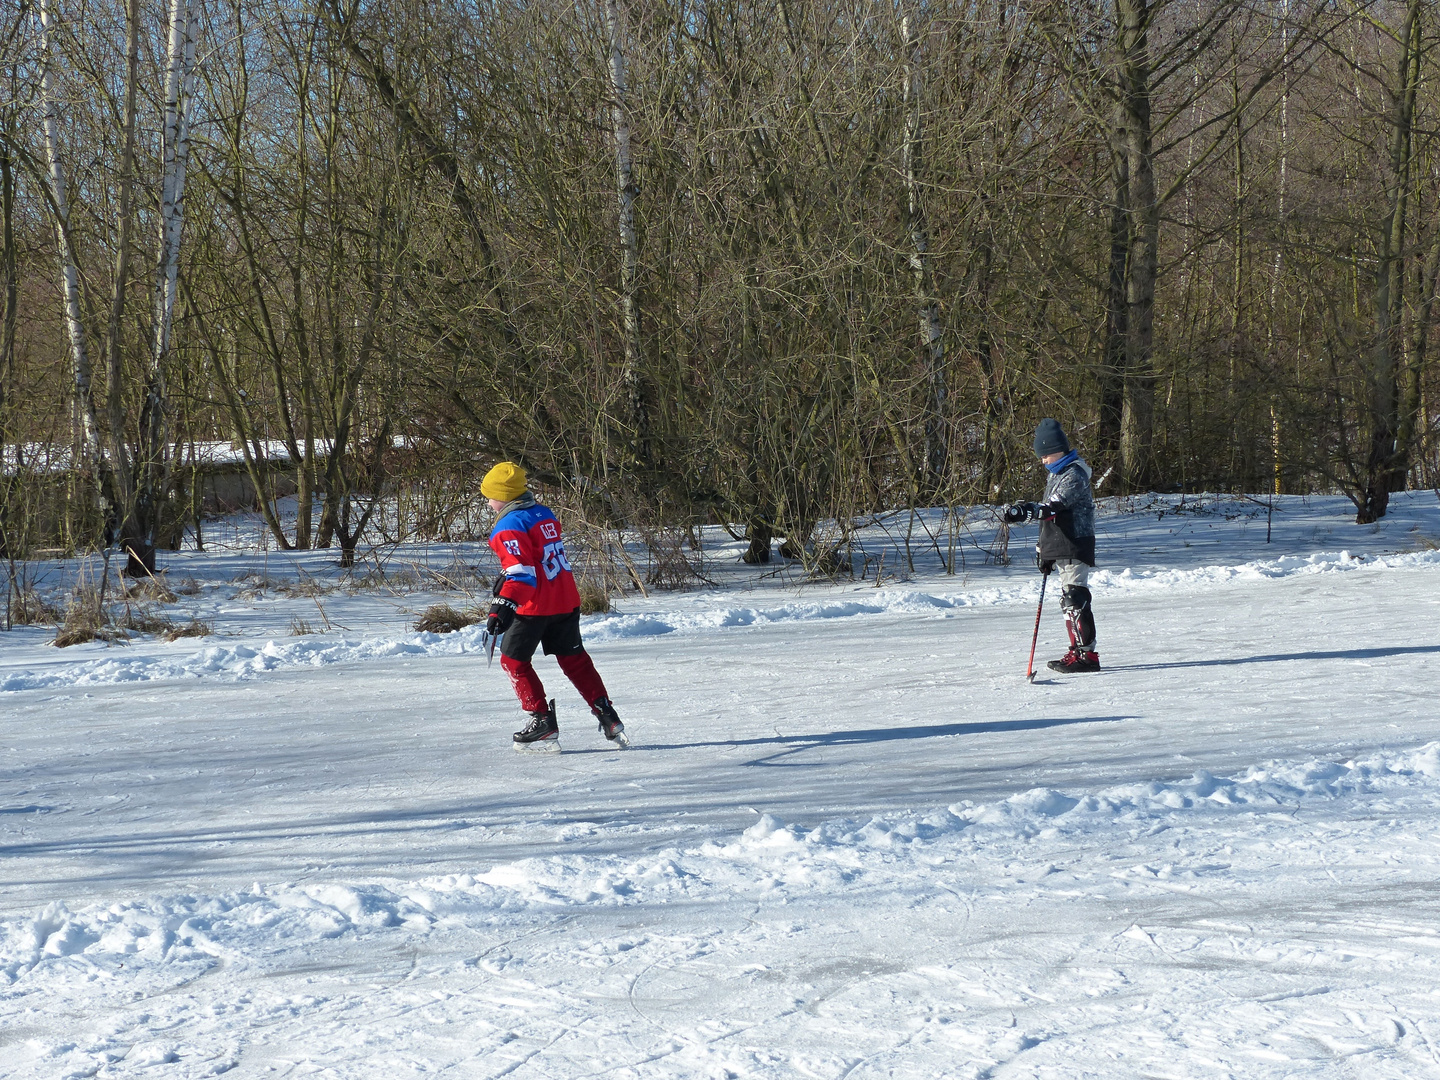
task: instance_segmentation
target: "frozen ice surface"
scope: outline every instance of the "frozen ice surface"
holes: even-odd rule
[[[536,664],[559,702],[564,754],[514,755],[508,743],[520,718],[502,673],[485,667],[475,632],[424,636],[406,627],[439,593],[370,588],[291,595],[245,587],[240,574],[340,584],[324,553],[182,552],[164,561],[199,586],[175,608],[215,622],[211,639],[52,649],[36,628],[0,635],[0,1077],[156,1076],[515,1077],[1440,1077],[1440,718],[1434,704],[1440,646],[1440,499],[1409,492],[1379,529],[1354,527],[1344,500],[1279,500],[1265,544],[1267,508],[1253,501],[1164,499],[1106,506],[1094,589],[1103,673],[1023,680],[1038,582],[1017,529],[1009,568],[986,564],[974,544],[951,576],[940,514],[882,521],[859,537],[871,576],[883,548],[887,580],[801,586],[797,574],[741,566],[718,540],[706,554],[715,588],[621,599],[618,612],[586,620],[585,634],[635,745],[615,754],[549,659]],[[430,546],[394,558],[481,564],[481,551]],[[1053,609],[1042,624],[1041,655],[1060,652],[1064,633]],[[296,618],[332,629],[300,638],[285,633]],[[39,567],[57,586],[81,567]]]

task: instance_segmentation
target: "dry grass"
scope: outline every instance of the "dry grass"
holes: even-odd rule
[[[66,609],[63,621],[59,627],[53,643],[55,647],[62,648],[94,641],[116,642],[126,640],[124,631],[112,623],[107,612],[89,597],[81,595],[72,598]]]
[[[431,583],[426,581],[418,570],[412,567],[390,570],[378,565],[362,574],[351,573],[346,586],[351,593],[375,591],[387,591],[393,593],[399,593],[431,587]]]
[[[8,600],[10,621],[14,625],[58,625],[64,620],[64,611],[57,603],[31,586],[24,586],[11,593]]]
[[[121,631],[132,631],[138,633],[165,636],[175,629],[176,624],[166,616],[144,607],[127,607],[123,614],[111,624]]]
[[[591,614],[608,613],[611,609],[611,598],[610,593],[604,582],[589,576],[577,576],[576,581],[580,596],[581,604],[580,609],[582,614]]]
[[[200,620],[193,616],[187,624],[174,624],[163,634],[165,641],[172,641],[183,638],[196,638],[209,636],[214,633],[213,623]]]
[[[125,595],[129,600],[148,601],[168,604],[175,603],[178,598],[176,592],[169,587],[162,577],[147,577],[133,582],[126,588]]]
[[[264,574],[249,572],[235,579],[240,586],[236,594],[237,598],[250,599],[263,598],[267,593],[287,598],[311,598],[326,595],[337,590],[339,586],[324,583],[312,577],[305,577],[298,580],[277,579]]]
[[[305,620],[298,617],[292,617],[289,628],[289,632],[291,636],[301,636],[314,634],[318,632],[314,627]]]
[[[473,609],[460,611],[443,602],[429,607],[418,617],[413,626],[416,631],[432,633],[451,633],[483,621],[485,616]]]
[[[1434,538],[1419,532],[1419,526],[1416,526],[1411,532],[1410,538],[1416,550],[1421,551],[1435,550],[1440,549],[1440,541]]]

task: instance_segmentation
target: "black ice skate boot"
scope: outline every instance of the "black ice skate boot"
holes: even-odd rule
[[[530,713],[531,720],[527,727],[513,734],[513,745],[517,751],[558,751],[560,747],[558,736],[558,725],[555,712],[555,703],[552,698],[545,712],[538,711]]]
[[[1049,669],[1063,673],[1095,672],[1101,670],[1097,651],[1076,645],[1062,658],[1050,661],[1047,665]]]
[[[599,730],[609,740],[621,747],[628,747],[629,743],[624,731],[624,726],[615,710],[612,702],[607,697],[600,697],[592,705],[592,712],[599,721]]]

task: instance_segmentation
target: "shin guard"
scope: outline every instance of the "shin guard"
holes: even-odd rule
[[[1096,643],[1096,630],[1091,605],[1091,594],[1089,589],[1083,586],[1066,586],[1062,593],[1062,606],[1073,645],[1083,651],[1094,651]]]

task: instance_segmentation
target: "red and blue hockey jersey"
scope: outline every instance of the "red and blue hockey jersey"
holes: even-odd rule
[[[523,505],[516,505],[504,511],[492,530],[488,543],[500,560],[504,579],[497,594],[515,602],[518,616],[561,615],[579,608],[580,598],[562,540],[560,523],[549,508],[527,500]]]

